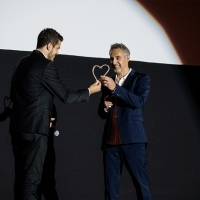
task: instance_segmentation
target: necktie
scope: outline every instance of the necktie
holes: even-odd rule
[[[120,136],[118,123],[117,110],[117,97],[113,96],[113,111],[111,117],[111,125],[108,138],[107,144],[112,145],[118,145],[122,144],[122,142]]]

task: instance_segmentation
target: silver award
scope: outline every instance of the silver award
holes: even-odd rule
[[[97,65],[93,66],[92,72],[95,79],[98,80],[95,74],[95,68],[103,69],[101,68],[106,67],[107,67],[107,71],[105,72],[103,76],[104,76],[108,73],[110,69],[109,65],[105,64],[101,66]]]

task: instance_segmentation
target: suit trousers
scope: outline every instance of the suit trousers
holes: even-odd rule
[[[105,199],[108,200],[119,200],[119,185],[121,177],[123,164],[125,165],[133,181],[136,191],[137,199],[140,200],[152,200],[151,195],[148,177],[147,173],[146,160],[146,143],[133,143],[135,144],[120,145],[116,146],[112,146],[110,145],[105,148],[104,153],[104,159],[105,181]]]
[[[39,183],[40,185],[42,175],[43,167],[47,149],[48,143],[48,137],[44,135],[39,134],[25,133],[13,133],[15,134],[11,134],[12,143],[14,156],[15,160],[15,172],[14,195],[14,199],[17,200],[37,200],[38,198],[37,192],[38,188]]]
[[[56,188],[55,171],[56,160],[54,144],[54,129],[50,129],[50,131],[48,141],[48,146],[43,168],[42,179],[38,189],[38,200],[42,200],[43,199],[42,196],[43,196],[45,200],[58,200],[58,196]]]

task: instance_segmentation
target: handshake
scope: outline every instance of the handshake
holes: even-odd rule
[[[90,92],[90,94],[91,94],[101,91],[101,87],[102,85],[108,88],[109,90],[114,91],[116,87],[116,85],[115,81],[111,78],[107,76],[101,76],[99,80],[98,80],[88,88]]]

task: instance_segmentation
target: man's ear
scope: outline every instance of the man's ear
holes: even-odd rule
[[[48,43],[46,46],[47,50],[50,51],[52,50],[53,46],[51,43]]]
[[[131,60],[130,59],[130,56],[128,54],[127,56],[127,61]]]

